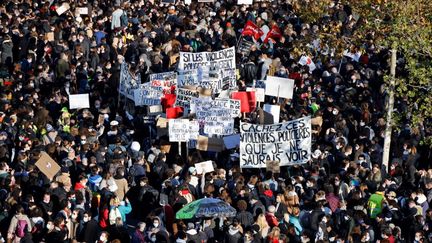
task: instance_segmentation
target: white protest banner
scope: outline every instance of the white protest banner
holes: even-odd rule
[[[190,111],[193,115],[194,114],[199,110],[200,111],[204,110],[205,111],[209,111],[213,109],[223,109],[230,110],[231,112],[231,117],[235,118],[239,116],[240,114],[240,100],[230,99],[223,99],[217,98],[214,100],[208,97],[198,97],[200,98],[195,98],[191,99],[190,106]]]
[[[311,155],[311,144],[312,140],[311,119],[310,117],[304,117],[299,119],[283,123],[279,123],[271,125],[258,125],[246,123],[241,123],[240,128],[241,135],[240,144],[240,166],[243,168],[266,168],[266,161],[280,161],[281,166],[300,164],[308,162]]]
[[[273,119],[274,123],[279,123],[280,113],[280,107],[281,106],[277,105],[264,104],[263,109],[265,111],[273,115]]]
[[[177,84],[179,87],[188,86],[199,86],[200,84],[200,71],[199,69],[195,69],[193,70],[183,71],[179,71],[179,73],[177,77]]]
[[[169,122],[169,141],[172,142],[185,142],[189,140],[189,120],[185,119],[170,119]]]
[[[255,93],[256,101],[259,102],[264,102],[265,98],[265,89],[263,88],[247,88],[246,91],[254,91]]]
[[[151,74],[149,75],[150,81],[150,85],[160,90],[161,91],[161,95],[170,94],[175,94],[175,87],[177,83],[177,74],[174,72],[166,72],[164,73],[159,73]]]
[[[146,105],[149,106],[156,105],[160,105],[161,101],[160,99],[161,95],[161,91],[151,86],[147,85],[142,85],[141,88],[133,90],[134,94],[134,99],[135,106],[142,106]]]
[[[265,95],[279,97],[288,99],[292,99],[294,86],[294,80],[292,79],[283,78],[271,76],[268,76],[266,80],[265,89]]]
[[[180,58],[178,68],[178,70],[185,70],[183,71],[197,69],[202,66],[206,66],[210,68],[210,70],[223,69],[236,69],[235,56],[235,48],[231,47],[226,49],[214,52],[201,52],[197,53],[185,52],[180,52]]]
[[[237,0],[237,4],[239,5],[246,4],[244,5],[249,5],[253,4],[253,0]]]
[[[196,90],[184,88],[177,88],[176,91],[176,101],[175,106],[180,106],[185,108],[189,108],[190,104],[190,100],[195,97],[199,97],[199,90],[196,89]]]
[[[222,117],[212,116],[210,116],[205,118],[205,120],[204,133],[210,135],[230,135],[234,133],[234,121],[232,118]]]
[[[169,141],[172,142],[185,142],[191,140],[197,140],[199,136],[199,125],[198,121],[194,120],[195,121],[190,121],[187,119],[170,119],[169,122]]]
[[[74,95],[69,95],[69,109],[75,109],[90,108],[89,95],[90,94],[76,94]]]
[[[197,174],[203,174],[207,173],[215,171],[214,170],[213,162],[211,161],[204,161],[206,162],[195,163],[194,167],[196,168]]]
[[[134,99],[134,90],[140,88],[141,80],[141,78],[140,73],[134,74],[133,74],[129,71],[129,67],[127,63],[123,62],[121,66],[120,78],[119,87],[119,93],[124,96],[125,96],[130,99]]]
[[[316,69],[316,65],[315,64],[310,57],[306,56],[302,56],[299,61],[298,63],[303,66],[306,65],[310,68],[309,69],[310,73],[314,71]]]
[[[58,15],[61,15],[70,9],[70,7],[69,3],[64,2],[64,3],[56,8],[56,11]]]
[[[235,135],[227,136],[223,137],[224,144],[226,149],[232,149],[238,147],[240,143],[240,134],[233,134]]]

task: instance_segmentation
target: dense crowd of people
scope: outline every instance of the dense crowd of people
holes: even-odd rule
[[[389,171],[383,168],[382,161],[385,121],[385,102],[387,93],[383,79],[389,68],[389,51],[375,44],[372,35],[366,38],[362,46],[348,47],[351,57],[338,57],[330,44],[320,40],[320,32],[331,27],[339,38],[349,38],[361,20],[348,6],[333,0],[327,14],[316,23],[305,23],[299,16],[300,0],[256,2],[252,5],[240,5],[231,0],[203,3],[178,1],[175,5],[149,1],[129,1],[83,0],[68,2],[70,9],[60,15],[56,11],[63,5],[61,1],[19,0],[0,2],[0,76],[2,83],[0,91],[0,230],[3,242],[224,242],[228,243],[247,242],[429,242],[432,238],[432,212],[429,208],[432,198],[432,171],[428,163],[430,155],[420,142],[430,132],[426,123],[414,127],[405,125],[393,133]],[[179,51],[194,52],[215,51],[238,45],[242,40],[253,42],[249,52],[237,54],[238,90],[244,90],[269,75],[295,79],[294,97],[290,100],[266,97],[266,103],[280,105],[280,121],[289,121],[305,115],[313,117],[313,143],[311,160],[305,164],[281,168],[280,174],[260,169],[240,169],[238,148],[215,153],[189,149],[188,154],[178,154],[176,149],[167,152],[160,147],[165,136],[158,134],[155,124],[144,123],[144,117],[148,115],[145,106],[126,109],[118,94],[121,62],[129,63],[131,72],[141,74],[142,81],[147,82],[150,74],[177,70]],[[235,208],[238,214],[232,218],[213,218],[178,220],[174,215],[186,204],[204,197],[219,198]],[[248,19],[267,31],[277,24],[282,33],[282,37],[267,40],[240,35]],[[35,165],[45,151],[62,169],[50,179]],[[68,109],[68,94],[90,93],[90,109]],[[236,128],[240,121],[263,124],[264,110],[258,108],[236,120]],[[215,172],[199,175],[193,164],[213,159]],[[309,55],[317,66],[313,71],[297,63],[301,55]],[[406,100],[398,100],[395,106],[400,113],[409,112]],[[308,53],[298,53],[297,44],[302,42]],[[87,8],[87,14],[77,14],[77,8]]]

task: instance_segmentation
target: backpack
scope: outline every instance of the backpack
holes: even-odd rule
[[[27,226],[27,221],[23,219],[18,219],[17,226],[16,225],[15,235],[20,238],[23,238],[25,235],[25,231],[28,225]]]

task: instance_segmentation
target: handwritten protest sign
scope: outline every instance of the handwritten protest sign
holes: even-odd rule
[[[178,70],[190,70],[197,69],[202,66],[206,66],[210,68],[210,70],[223,69],[236,69],[235,58],[235,48],[231,47],[226,49],[214,52],[201,52],[197,53],[185,52],[180,52],[180,57],[178,68]]]
[[[311,153],[311,137],[312,133],[311,126],[311,117],[304,117],[299,119],[287,122],[270,125],[259,125],[244,123],[240,125],[241,136],[240,143],[240,166],[243,168],[262,168],[266,167],[266,161],[280,161],[281,166],[300,164],[306,163],[310,159]]]
[[[150,106],[155,105],[159,105],[161,102],[160,98],[162,93],[161,91],[149,85],[143,85],[145,86],[141,86],[141,88],[133,90],[134,96],[134,100],[135,106],[143,106],[145,105]]]
[[[60,166],[45,152],[41,152],[41,156],[39,160],[35,164],[38,168],[48,179],[52,180],[56,174],[60,171]]]
[[[76,15],[88,15],[88,7],[77,7],[75,11]]]
[[[141,78],[140,73],[134,74],[132,74],[129,70],[129,66],[125,63],[127,62],[123,62],[121,66],[120,76],[119,89],[119,93],[124,96],[128,98],[133,100],[134,98],[134,90],[140,88],[141,80]]]
[[[232,118],[228,117],[208,116],[209,117],[205,117],[205,120],[204,133],[211,135],[229,135],[234,133],[234,121]]]
[[[176,101],[175,105],[177,106],[181,106],[187,108],[189,108],[190,104],[190,100],[194,97],[199,97],[199,90],[195,89],[181,88],[177,88],[176,99]]]
[[[156,89],[156,90],[160,90],[163,95],[168,94],[175,94],[175,89],[177,82],[177,74],[174,72],[163,72],[165,73],[160,73],[150,74],[149,77],[150,81],[150,85]]]
[[[173,119],[169,120],[169,138],[170,142],[185,142],[191,139],[198,139],[199,133],[199,126],[197,121],[190,121],[187,119]]]
[[[199,86],[200,84],[200,69],[192,69],[194,70],[181,71],[179,70],[177,78],[177,84],[179,87],[188,86]]]
[[[71,109],[75,109],[90,108],[89,94],[75,94],[73,95],[69,95],[69,108]]]
[[[265,95],[279,97],[283,98],[292,99],[294,87],[294,81],[293,79],[289,79],[271,76],[268,76],[266,80],[265,89]]]

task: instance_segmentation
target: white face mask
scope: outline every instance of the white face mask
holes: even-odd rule
[[[154,222],[153,225],[156,229],[159,225],[159,223]]]
[[[152,237],[151,240],[152,242],[156,242],[156,237]]]
[[[416,236],[415,239],[415,241],[420,242],[421,238]]]
[[[55,227],[51,224],[47,224],[46,227],[48,230],[51,230]]]
[[[106,240],[106,237],[104,236],[100,236],[99,240],[103,242],[107,241]]]

